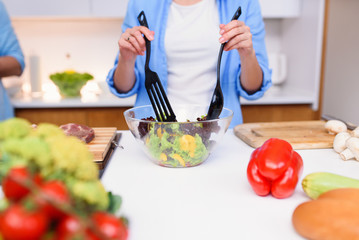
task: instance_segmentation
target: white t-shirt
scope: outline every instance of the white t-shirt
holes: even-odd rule
[[[220,44],[218,40],[220,36],[219,31],[219,15],[215,0],[203,0],[193,5],[183,6],[172,2],[170,7],[165,37],[165,47],[167,56],[168,70],[168,98],[172,105],[186,105],[190,104],[209,105],[214,89],[216,81],[216,73],[217,61]]]

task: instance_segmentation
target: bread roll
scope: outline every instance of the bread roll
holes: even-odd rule
[[[359,240],[359,189],[334,189],[323,194],[316,200],[309,201],[301,204],[294,211],[292,218],[293,225],[296,231],[305,238],[315,240]]]

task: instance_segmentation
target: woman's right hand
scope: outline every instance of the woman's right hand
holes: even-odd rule
[[[126,29],[126,30],[121,36],[120,40],[118,41],[120,53],[123,60],[130,60],[135,61],[137,55],[144,55],[145,49],[146,51],[146,46],[145,41],[143,35],[145,35],[150,42],[154,39],[154,31],[152,31],[145,27],[141,26],[134,26],[136,27]]]

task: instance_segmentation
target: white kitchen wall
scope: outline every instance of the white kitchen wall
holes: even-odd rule
[[[63,71],[67,69],[73,69],[80,72],[88,72],[94,75],[96,81],[104,81],[109,70],[113,65],[114,60],[118,50],[118,46],[117,42],[121,34],[121,28],[122,20],[118,18],[84,18],[80,19],[48,18],[20,18],[18,19],[13,19],[13,25],[27,60],[27,67],[23,77],[27,82],[29,75],[28,73],[29,69],[28,58],[34,55],[39,57],[40,62],[41,80],[44,82],[49,81],[49,75],[54,72]]]
[[[359,58],[359,17],[358,13],[359,7],[359,0],[331,0],[329,7],[328,32],[327,38],[326,61],[324,80],[323,113],[359,125],[359,109],[357,105],[359,102],[359,76],[358,72]]]

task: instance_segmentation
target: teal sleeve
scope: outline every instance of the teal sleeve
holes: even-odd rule
[[[21,66],[22,71],[23,70],[25,66],[24,56],[18,40],[16,35],[11,24],[11,22],[8,14],[2,1],[0,1],[0,56],[9,56],[13,57],[18,61]]]

